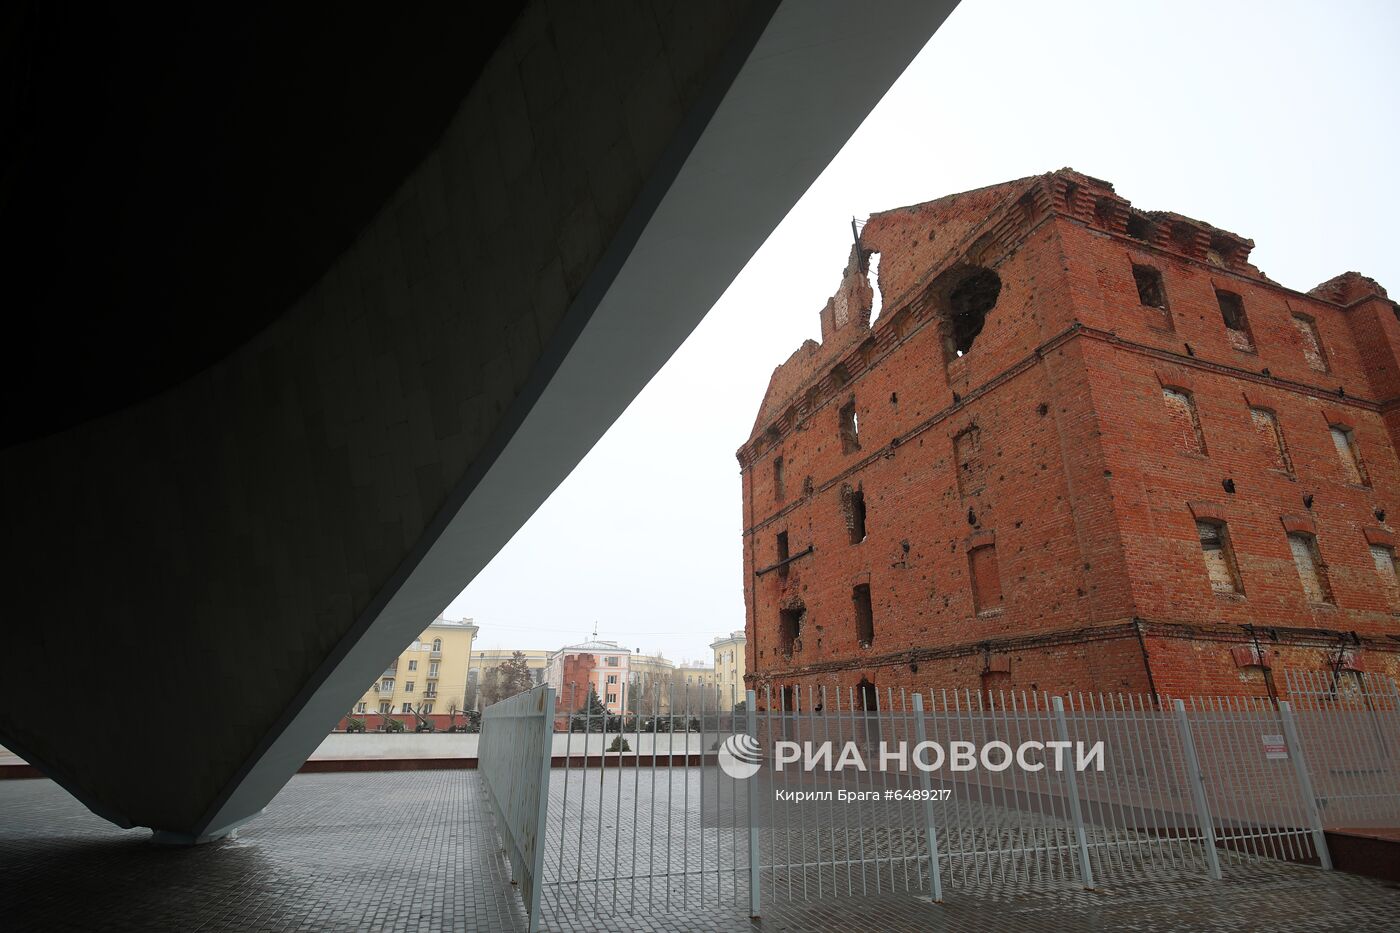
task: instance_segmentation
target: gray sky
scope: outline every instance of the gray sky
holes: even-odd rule
[[[734,453],[749,433],[770,374],[806,337],[819,338],[818,312],[837,285],[851,243],[850,218],[1067,166],[1109,181],[1139,208],[1177,211],[1256,240],[1252,262],[1282,284],[1304,291],[1347,269],[1369,274],[1400,296],[1400,258],[1395,231],[1400,213],[1400,55],[1400,4],[1385,2],[1109,2],[965,0],[720,299],[709,315],[566,481],[447,610],[449,617],[475,617],[480,647],[555,648],[588,635],[596,619],[600,636],[678,660],[708,657],[713,636],[743,627],[740,483]]]

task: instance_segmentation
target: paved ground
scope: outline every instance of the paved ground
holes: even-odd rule
[[[431,772],[298,775],[260,818],[231,839],[190,850],[153,847],[145,830],[121,831],[97,819],[50,782],[39,780],[0,782],[0,930],[130,930],[419,930],[524,931],[525,917],[510,883],[475,772]],[[721,876],[720,903],[708,895],[700,908],[699,889],[667,907],[657,883],[636,888],[635,911],[600,917],[579,917],[566,884],[553,887],[546,931],[857,931],[1214,930],[1366,931],[1395,929],[1400,912],[1400,889],[1367,879],[1276,863],[1232,864],[1223,883],[1190,877],[1161,878],[1091,893],[1068,889],[1018,891],[1012,896],[958,889],[946,906],[934,906],[908,893],[771,905],[757,924],[744,917],[745,889]]]

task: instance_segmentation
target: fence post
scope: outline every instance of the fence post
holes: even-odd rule
[[[1192,797],[1205,848],[1209,876],[1215,880],[1221,880],[1222,876],[1211,815],[1208,806],[1203,771],[1201,767],[1192,731],[1183,700],[1177,699],[1173,701],[1175,715],[1183,747]]]
[[[1067,787],[1071,817],[1074,823],[1083,885],[1087,890],[1095,887],[1092,867],[1090,863],[1087,842],[1087,836],[1079,799],[1076,773],[1071,759],[1071,766],[1064,770]],[[1052,705],[1060,741],[1064,742],[1066,751],[1072,748],[1064,710],[1063,697],[1052,697]]]
[[[747,781],[749,820],[748,832],[750,900],[750,917],[755,918],[760,917],[761,888],[760,841],[760,831],[758,826],[757,809],[759,798],[758,780]],[[758,744],[756,697],[756,691],[747,689],[745,702],[746,708],[746,727],[748,735],[754,739],[756,748]]]
[[[1297,731],[1291,704],[1286,701],[1279,701],[1278,707],[1288,751],[1294,766],[1310,825],[1315,848],[1322,868],[1330,871],[1333,866],[1309,772]]]
[[[920,775],[920,786],[924,796],[924,814],[930,861],[931,896],[935,903],[943,903],[943,897],[939,858],[938,837],[935,822],[930,773],[926,770],[917,766],[917,750],[915,756],[916,767]],[[922,692],[915,691],[912,698],[915,721],[916,749],[927,740]]]

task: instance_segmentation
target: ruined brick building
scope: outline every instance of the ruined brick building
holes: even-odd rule
[[[854,687],[867,704],[886,687],[1281,695],[1287,669],[1400,674],[1400,608],[1391,513],[1400,507],[1400,312],[1376,282],[1349,271],[1303,294],[1276,283],[1248,262],[1253,241],[1178,214],[1137,210],[1105,181],[1063,170],[876,214],[860,230],[838,290],[820,313],[822,342],[808,340],[773,374],[750,439],[741,447],[749,684]]]

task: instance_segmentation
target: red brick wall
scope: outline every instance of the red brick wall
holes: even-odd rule
[[[1283,660],[1317,670],[1344,642],[1379,657],[1372,669],[1392,669],[1399,625],[1393,596],[1379,582],[1365,535],[1388,533],[1380,515],[1400,490],[1394,435],[1400,413],[1383,411],[1377,393],[1400,385],[1400,322],[1375,284],[1355,276],[1303,295],[1267,281],[1247,262],[1251,242],[1175,214],[1138,215],[1148,239],[1127,236],[1130,206],[1105,183],[1066,171],[874,215],[861,233],[862,247],[879,253],[883,313],[867,327],[868,307],[822,308],[824,343],[804,348],[775,373],[750,440],[741,449],[750,680],[849,687],[865,677],[879,686],[1141,691],[1250,693],[1261,672],[1238,670],[1230,653],[1247,624],[1272,629]],[[994,268],[1002,287],[970,352],[958,359],[944,350],[949,294],[967,265]],[[1245,592],[1231,598],[1210,590],[1190,502],[1227,523]],[[1336,605],[1312,607],[1304,597],[1282,525],[1288,515],[1314,529]],[[977,613],[969,551],[994,540],[1000,611]],[[1366,462],[1370,487],[1345,482],[1327,423],[1352,427]],[[1180,443],[1162,387],[1190,392],[1204,447]],[[1280,471],[1248,412],[1252,406],[1274,410],[1287,444],[1293,472]],[[1237,350],[1222,321],[1216,290],[1241,296],[1255,350]],[[1132,264],[1160,270],[1170,314],[1141,305]],[[870,585],[876,634],[869,648],[857,643],[851,590]],[[1328,361],[1327,373],[1309,366],[1294,314],[1313,319]],[[867,537],[852,544],[842,490],[864,492]],[[801,636],[789,657],[778,644],[779,611],[804,608]],[[860,429],[858,449],[843,450],[837,411],[854,400]],[[838,297],[860,302],[865,257],[852,254]],[[786,531],[792,561],[786,574],[757,572],[777,561],[777,533]],[[784,459],[783,497],[772,487],[773,459]],[[987,582],[980,606],[990,607],[995,587]]]

